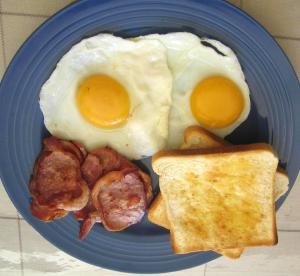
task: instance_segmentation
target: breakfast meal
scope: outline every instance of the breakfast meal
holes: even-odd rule
[[[251,108],[249,88],[237,57],[232,50],[217,40],[202,38],[190,33],[154,34],[125,39],[109,34],[99,34],[81,41],[70,49],[60,60],[49,78],[42,87],[40,93],[40,105],[44,118],[45,125],[51,136],[43,139],[43,146],[34,166],[29,188],[32,199],[30,206],[32,215],[45,222],[61,219],[71,212],[79,223],[79,240],[85,239],[95,224],[102,225],[107,231],[121,231],[140,222],[148,210],[148,220],[154,224],[169,230],[171,243],[174,253],[183,254],[192,252],[212,250],[230,258],[239,258],[246,247],[277,244],[277,236],[275,212],[275,200],[287,192],[289,180],[286,172],[278,166],[279,160],[271,146],[263,143],[246,145],[233,145],[223,139],[247,119]],[[154,199],[151,176],[132,161],[152,156],[152,170],[159,176],[160,191]]]

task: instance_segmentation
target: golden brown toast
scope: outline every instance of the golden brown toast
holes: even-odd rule
[[[219,147],[223,146],[230,145],[230,143],[220,138],[206,130],[198,126],[191,126],[186,129],[184,135],[184,143],[180,149],[195,149],[210,148]],[[163,227],[169,229],[165,208],[160,193],[159,193],[151,205],[148,214],[148,219],[153,223]],[[275,181],[275,201],[287,192],[289,182],[287,174],[284,169],[278,167],[276,174]]]
[[[230,143],[220,138],[206,130],[198,126],[191,126],[186,129],[184,133],[184,143],[181,148],[184,149],[191,149],[212,148],[224,146],[229,146]],[[160,192],[155,199],[150,207],[148,214],[148,219],[153,223],[163,227],[169,229],[169,224],[165,207]],[[288,185],[289,181],[286,173],[283,169],[279,168],[276,173],[275,190],[275,198],[276,200],[288,190]],[[239,258],[243,251],[242,247],[236,249],[221,249],[217,250],[217,252],[230,258]]]
[[[250,145],[230,146],[206,150],[176,150],[162,151],[154,155],[152,161],[153,170],[160,176],[160,186],[168,217],[173,248],[176,253],[187,253],[197,251],[238,248],[249,246],[272,245],[277,244],[277,237],[274,200],[274,185],[276,169],[278,164],[278,159],[268,144],[254,144]]]

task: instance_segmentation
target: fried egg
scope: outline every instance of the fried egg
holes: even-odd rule
[[[207,129],[218,136],[223,137],[234,131],[248,116],[250,109],[249,89],[237,57],[231,49],[220,42],[215,40],[204,38],[202,39],[190,33],[171,33],[164,35],[154,34],[134,39],[139,41],[148,40],[159,40],[167,49],[168,63],[173,76],[172,101],[172,105],[169,117],[169,123],[168,148],[177,148],[183,143],[183,133],[185,128],[192,125],[199,125]]]
[[[124,39],[108,34],[102,34],[83,40],[71,48],[62,58],[49,78],[41,88],[40,97],[40,106],[44,116],[45,126],[51,134],[59,138],[77,140],[84,144],[89,151],[101,146],[109,145],[122,154],[131,159],[139,159],[151,155],[164,147],[166,143],[168,134],[168,117],[171,101],[172,76],[168,67],[166,49],[158,40],[145,40],[136,42]]]

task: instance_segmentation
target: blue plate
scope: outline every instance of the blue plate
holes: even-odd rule
[[[28,208],[30,195],[27,186],[34,162],[40,150],[42,138],[47,135],[38,103],[39,92],[42,85],[47,79],[58,61],[74,44],[84,38],[102,32],[109,32],[124,37],[135,36],[151,33],[164,33],[174,31],[187,31],[202,36],[216,38],[231,47],[236,53],[240,61],[251,91],[252,108],[248,120],[228,138],[235,143],[245,143],[263,141],[272,144],[279,154],[282,164],[288,171],[291,189],[299,170],[300,164],[300,92],[298,80],[287,58],[275,41],[261,26],[243,12],[227,3],[219,0],[205,0],[201,1],[135,0],[110,1],[90,0],[77,2],[53,16],[36,31],[32,35],[20,49],[9,66],[0,86],[0,121],[1,127],[0,154],[1,178],[11,199],[21,214],[39,233],[59,248],[75,257],[92,264],[115,270],[140,273],[155,273],[179,270],[205,263],[220,256],[212,252],[182,255],[174,255],[169,244],[169,233],[161,228],[151,224],[144,218],[143,222],[119,233],[106,232],[100,225],[95,226],[89,236],[83,241],[77,240],[79,223],[70,216],[56,222],[45,224],[32,217]],[[284,202],[285,196],[277,204],[277,209]],[[148,159],[143,162],[151,170]]]

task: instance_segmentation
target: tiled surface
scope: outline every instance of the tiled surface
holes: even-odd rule
[[[37,17],[18,15],[12,15],[2,14],[3,37],[5,37],[4,43],[5,51],[6,58],[5,59],[6,63],[8,64],[14,55],[17,50],[25,40],[42,22],[46,20],[46,17],[35,16]]]
[[[245,256],[241,258],[238,262],[228,260],[224,258],[220,258],[207,264],[206,272],[206,276],[223,275],[244,275],[248,276],[253,275],[257,276],[264,275],[300,275],[300,241],[300,232],[279,232],[279,244],[274,247],[264,247],[248,249],[245,252]]]
[[[300,195],[300,172],[294,186],[286,201],[284,202],[282,207],[280,209],[277,214],[277,225],[278,229],[285,230],[293,231],[294,230],[300,230],[300,199],[299,201]]]
[[[0,219],[0,275],[6,275],[10,276],[15,275],[21,275],[21,263],[20,252],[19,241],[18,224],[17,220]]]
[[[12,203],[8,197],[6,192],[0,180],[0,218],[17,218],[17,211]]]
[[[28,225],[26,221],[20,220],[3,187],[0,184],[0,275],[68,275],[76,276],[86,272],[91,276],[95,275],[110,276],[123,275],[120,273],[106,270],[89,265],[73,258],[57,249],[45,240]],[[243,257],[237,261],[232,261],[225,258],[220,258],[206,265],[180,272],[167,274],[171,275],[196,275],[223,276],[251,275],[262,276],[300,275],[300,187],[300,176],[287,200],[277,214],[277,221],[279,230],[279,243],[276,247],[252,249],[248,249]],[[72,1],[68,0],[0,0],[1,13],[0,22],[0,76],[17,49],[30,34],[37,27],[49,16]],[[260,22],[271,32],[287,54],[300,78],[300,0],[228,0],[233,4],[244,9]],[[22,263],[21,260],[20,245],[22,249]],[[21,238],[21,245],[19,241],[19,233]],[[4,48],[1,40],[4,39]],[[5,52],[5,59],[2,57]]]
[[[2,28],[0,28],[0,79],[1,79],[4,73],[5,68],[4,59],[4,51],[3,46],[4,46],[3,42]]]
[[[286,37],[300,38],[300,30],[299,26],[300,18],[300,0],[242,0],[242,8],[252,16],[264,26],[272,35]]]
[[[4,13],[14,13],[36,15],[42,15],[49,16],[53,14],[57,11],[73,1],[74,0],[2,0],[2,8],[1,12]]]
[[[225,0],[228,2],[238,7],[240,7],[241,3],[241,0]]]
[[[287,55],[291,62],[297,74],[299,80],[300,78],[300,38],[299,40],[293,39],[285,39],[277,38],[277,40],[280,45]],[[298,24],[300,30],[300,18]]]
[[[22,242],[22,255],[24,270],[24,275],[40,275],[45,272],[56,274],[61,274],[67,271],[72,271],[72,273],[87,272],[91,275],[94,275],[93,272],[100,271],[100,269],[96,267],[77,260],[59,250],[38,234],[26,221],[22,220],[20,223]]]

